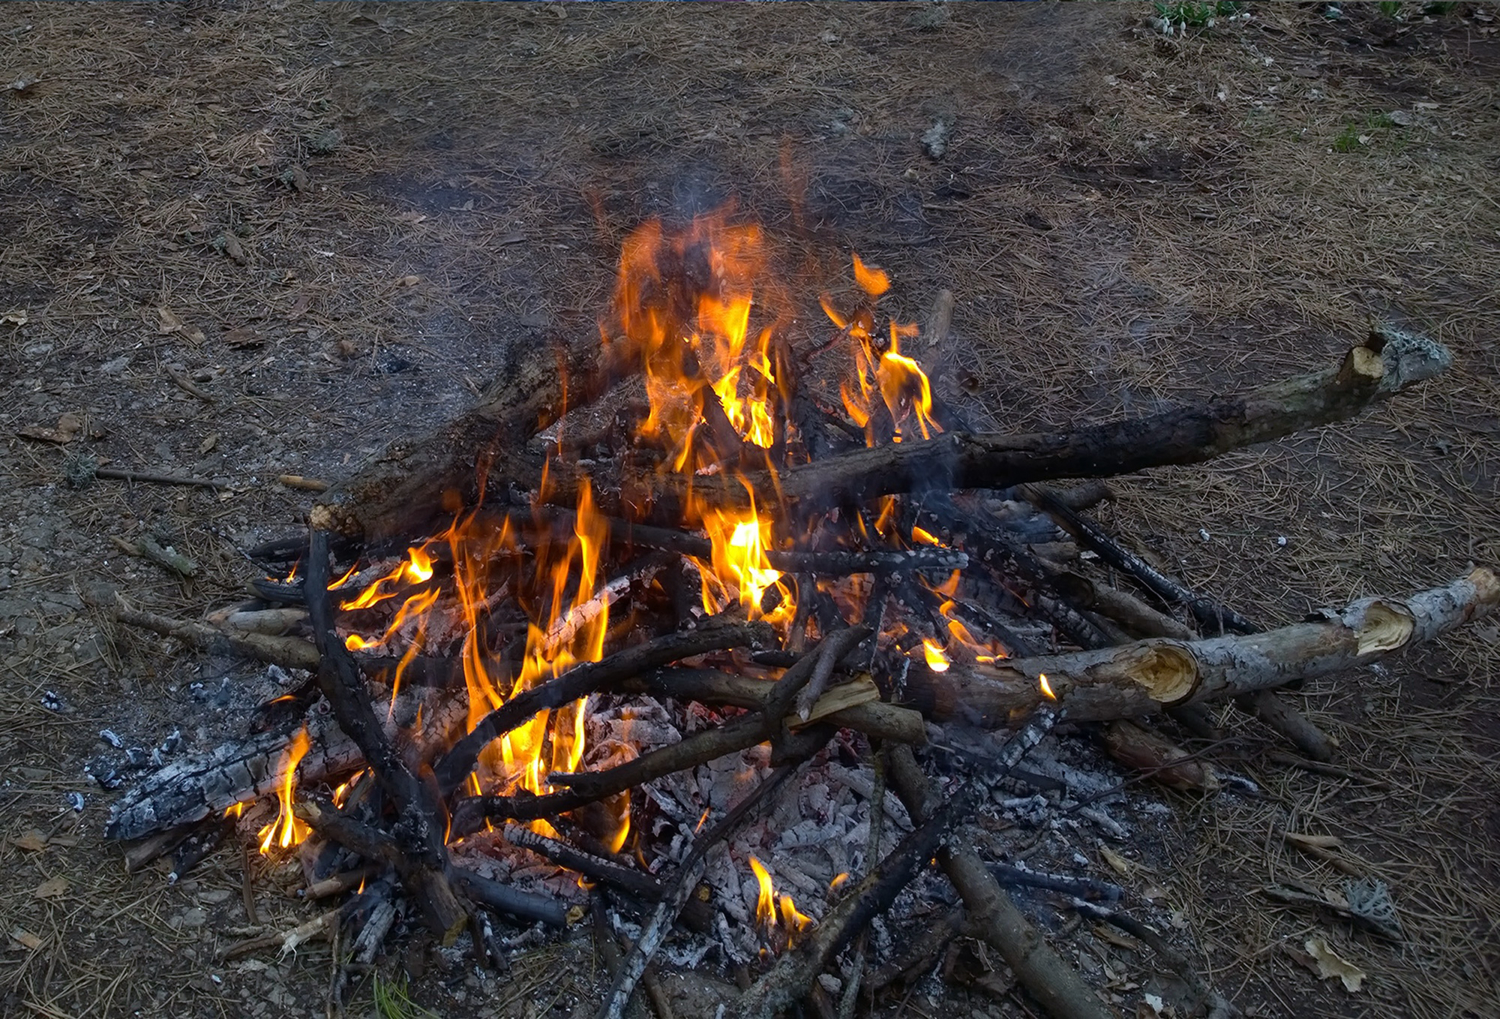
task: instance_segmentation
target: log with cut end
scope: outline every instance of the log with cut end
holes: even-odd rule
[[[1338,367],[1281,381],[1238,395],[1214,396],[1202,402],[1172,407],[1144,417],[1088,424],[1069,431],[1019,435],[949,432],[923,442],[906,442],[853,451],[782,472],[779,478],[753,477],[753,495],[758,505],[773,505],[778,498],[824,505],[861,501],[888,494],[949,489],[1003,488],[1028,482],[1062,478],[1108,477],[1157,466],[1200,462],[1233,450],[1356,416],[1375,403],[1418,382],[1435,377],[1452,363],[1449,350],[1426,338],[1386,328],[1377,328],[1365,345],[1351,348]],[[694,495],[722,505],[747,505],[751,492],[736,478],[693,478]]]
[[[1044,700],[1041,676],[1074,721],[1100,721],[1138,716],[1181,704],[1226,698],[1361,666],[1432,639],[1500,607],[1500,579],[1488,568],[1479,568],[1447,585],[1398,597],[1365,598],[1343,609],[1322,611],[1311,621],[1247,636],[1230,636],[1194,641],[1156,639],[1092,651],[1010,660],[993,665],[957,666],[939,674],[914,665],[908,677],[908,697],[928,716],[938,720],[961,718],[981,725],[999,726],[1028,712]]]

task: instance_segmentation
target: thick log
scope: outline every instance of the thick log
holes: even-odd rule
[[[751,476],[753,495],[758,505],[775,505],[778,499],[822,506],[860,502],[887,494],[958,489],[1003,488],[1028,482],[1064,478],[1109,477],[1162,465],[1197,463],[1233,450],[1348,418],[1412,384],[1435,376],[1451,364],[1452,355],[1444,346],[1416,335],[1378,326],[1365,345],[1352,348],[1336,368],[1277,382],[1240,395],[1213,396],[1203,402],[1176,406],[1147,416],[1085,425],[1071,431],[1015,435],[949,432],[922,442],[905,442],[857,450],[782,472],[778,478]],[[751,493],[737,478],[693,478],[695,495],[721,505],[747,506]]]
[[[528,441],[558,420],[567,409],[592,402],[634,367],[626,359],[612,357],[597,338],[577,344],[543,344],[528,351],[485,391],[478,406],[427,434],[394,442],[351,477],[323,494],[310,512],[311,527],[371,541],[408,534],[436,533],[460,506],[476,504],[486,478],[531,488],[539,481],[543,460],[527,450]]]
[[[1073,721],[1127,719],[1179,705],[1241,695],[1360,666],[1427,641],[1495,610],[1500,603],[1500,579],[1489,569],[1481,568],[1445,586],[1398,597],[1365,598],[1341,610],[1324,610],[1311,621],[1253,635],[1221,637],[1197,641],[1147,640],[1112,648],[954,668],[936,674],[914,664],[907,677],[907,693],[923,713],[938,720],[960,716],[999,727],[1033,709],[1044,700],[1039,677],[1043,675]]]

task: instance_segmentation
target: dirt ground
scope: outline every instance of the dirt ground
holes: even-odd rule
[[[1381,314],[1452,346],[1456,367],[1361,420],[1190,467],[1121,478],[1104,519],[1185,578],[1270,623],[1366,594],[1429,586],[1500,558],[1495,466],[1500,448],[1500,7],[1421,5],[1246,5],[1249,15],[1163,38],[1148,4],[391,5],[194,3],[0,6],[0,478],[0,1014],[53,1016],[321,1016],[329,949],[220,961],[245,927],[239,852],[222,852],[174,887],[155,869],[131,877],[101,831],[112,797],[84,774],[107,728],[150,747],[180,729],[185,749],[216,743],[214,690],[252,667],[108,624],[84,599],[102,583],[168,615],[192,616],[239,598],[250,570],[240,551],[301,521],[311,495],[276,481],[284,473],[337,480],[391,439],[452,415],[529,343],[595,334],[623,232],[653,214],[679,220],[733,198],[771,230],[812,329],[818,291],[844,285],[850,249],[892,273],[894,307],[919,320],[942,287],[958,296],[951,337],[925,353],[941,388],[983,427],[1018,431],[1122,413],[1327,366]],[[1274,735],[1235,715],[1214,759],[1262,784],[1261,800],[1169,798],[1173,836],[1142,863],[1181,921],[1202,973],[1251,1016],[1493,1016],[1500,993],[1497,627],[1489,622],[1387,667],[1309,684],[1295,698],[1338,740],[1342,779],[1273,763]],[[420,945],[387,961],[383,972],[412,971],[411,997],[442,1015],[557,1016],[591,1011],[601,987],[587,932],[518,960],[509,978],[486,980]],[[1339,836],[1360,870],[1388,881],[1407,936],[1395,945],[1258,892],[1273,881],[1335,886],[1342,874],[1282,843],[1284,830]],[[1074,925],[1059,947],[1125,1001],[1154,963]],[[923,992],[879,1004],[879,1015],[1037,1015],[1021,993]],[[1354,994],[1298,961],[1317,936],[1369,974]],[[218,481],[221,490],[100,479],[80,488],[89,463]],[[152,533],[198,562],[186,580],[117,547]],[[310,916],[258,870],[262,920],[294,924]],[[353,988],[350,1015],[375,1012],[368,981]]]

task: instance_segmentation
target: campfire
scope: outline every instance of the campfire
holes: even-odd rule
[[[268,663],[286,688],[257,712],[257,732],[149,773],[118,802],[109,825],[135,866],[169,852],[180,875],[226,838],[251,840],[262,855],[301,858],[308,898],[347,897],[318,930],[344,929],[358,959],[370,961],[403,913],[445,939],[468,932],[475,955],[502,966],[519,924],[563,928],[587,917],[631,943],[601,1014],[617,1017],[677,926],[673,962],[716,963],[742,980],[735,1014],[770,1015],[810,996],[872,994],[939,955],[958,927],[938,925],[881,959],[868,929],[936,858],[957,890],[968,916],[1038,999],[1104,1015],[1089,987],[1054,954],[1016,941],[1028,927],[1001,886],[1049,887],[1090,917],[1115,917],[1089,878],[991,866],[958,833],[1001,801],[1058,792],[1046,775],[1017,768],[1056,728],[1101,733],[1113,757],[1181,788],[1214,789],[1223,777],[1141,720],[1167,716],[1171,731],[1212,731],[1203,703],[1235,697],[1317,761],[1331,755],[1323,735],[1272,692],[1276,686],[1373,662],[1494,609],[1500,584],[1482,567],[1435,590],[1365,600],[1272,630],[1158,572],[1085,515],[1103,486],[1054,489],[1046,483],[1190,462],[1349,416],[1443,370],[1448,353],[1426,339],[1382,327],[1331,370],[1144,416],[1033,436],[978,433],[940,399],[917,357],[921,333],[882,307],[893,281],[853,254],[850,287],[822,298],[815,323],[777,281],[764,230],[726,211],[675,229],[649,222],[624,241],[612,309],[595,341],[524,360],[469,416],[398,449],[319,500],[307,535],[254,548],[256,601],[185,623],[118,603],[119,619],[199,644],[222,640]]]

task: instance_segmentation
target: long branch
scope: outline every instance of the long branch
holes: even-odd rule
[[[1057,478],[1107,477],[1170,464],[1197,463],[1233,450],[1348,418],[1414,383],[1434,377],[1450,365],[1453,357],[1444,346],[1416,335],[1379,326],[1364,345],[1352,348],[1336,368],[1276,382],[1240,395],[1213,396],[1201,402],[1175,406],[1147,416],[1089,424],[1070,431],[1014,435],[949,431],[924,442],[905,442],[857,450],[784,471],[778,477],[752,476],[750,490],[737,478],[703,477],[692,479],[695,497],[720,505],[746,506],[752,494],[758,505],[774,505],[778,499],[824,505],[862,501],[892,493],[981,488],[992,489]]]

